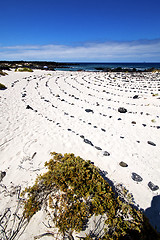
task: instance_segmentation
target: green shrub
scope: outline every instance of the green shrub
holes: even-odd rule
[[[4,76],[7,75],[8,75],[8,74],[0,70],[0,75]]]
[[[4,90],[8,88],[4,85],[0,83],[0,90]]]
[[[17,68],[16,67],[15,72],[19,71],[20,72],[33,72],[33,70],[29,68],[23,67],[25,68]]]
[[[129,236],[129,239],[137,239],[134,237],[138,236],[138,239],[158,239],[158,235],[141,212],[137,210],[127,203],[123,202],[116,196],[111,187],[104,179],[99,169],[94,166],[90,161],[86,161],[79,157],[75,157],[74,154],[65,154],[63,155],[54,152],[50,154],[54,157],[44,164],[48,167],[48,171],[36,179],[35,183],[32,187],[26,188],[22,195],[25,197],[24,208],[24,216],[29,220],[42,206],[46,206],[46,211],[48,208],[55,225],[64,236],[65,233],[74,231],[79,232],[83,230],[86,226],[87,221],[94,215],[106,215],[104,234],[101,238],[95,238],[98,239],[105,239],[114,240],[123,238],[121,237]],[[92,239],[92,235],[88,235],[83,239]],[[153,238],[148,238],[149,235]]]

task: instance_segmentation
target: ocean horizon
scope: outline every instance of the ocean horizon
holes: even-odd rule
[[[67,64],[66,66],[61,68],[57,68],[57,70],[70,71],[72,70],[73,71],[81,70],[86,71],[96,71],[97,68],[108,68],[112,69],[116,68],[131,69],[135,68],[137,70],[142,70],[142,71],[146,69],[154,68],[156,69],[160,69],[160,62],[142,62],[144,63],[136,62],[132,63],[126,62],[122,63],[116,62],[118,63],[114,63],[94,62],[67,62]]]

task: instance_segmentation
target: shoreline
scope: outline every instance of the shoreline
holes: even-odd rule
[[[70,63],[63,62],[33,61],[0,61],[0,70],[8,70],[13,69],[17,70],[19,68],[29,68],[33,70],[49,70],[53,71],[58,70],[65,71],[63,70],[70,71],[87,71],[114,72],[129,72],[133,73],[140,72],[147,72],[160,71],[160,63],[82,63],[78,62]]]

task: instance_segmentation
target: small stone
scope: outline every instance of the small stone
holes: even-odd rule
[[[141,124],[145,127],[146,127],[146,124]]]
[[[6,175],[6,172],[4,171],[5,172],[1,171],[0,172],[0,183]]]
[[[156,144],[151,141],[148,141],[147,143],[153,146],[156,146]]]
[[[136,95],[132,97],[134,98],[132,99],[137,99],[138,97],[138,95]]]
[[[118,120],[123,120],[120,118],[118,118]]]
[[[137,182],[141,182],[143,179],[141,176],[135,173],[132,173],[132,176],[131,176],[133,180]]]
[[[36,154],[36,152],[32,155],[32,160],[35,156]]]
[[[82,135],[79,136],[84,139],[84,136]]]
[[[133,124],[136,124],[136,122],[134,121],[130,122]]]
[[[26,109],[30,109],[33,110],[33,109],[29,104],[28,106],[27,104]]]
[[[154,185],[151,181],[148,183],[148,187],[153,191],[155,191],[159,189],[160,188],[156,185]]]
[[[122,167],[128,167],[128,163],[127,165],[126,163],[122,161],[118,164]]]
[[[123,107],[119,107],[121,108],[118,108],[118,112],[122,113],[126,113],[127,111],[128,110]]]
[[[98,150],[103,150],[99,147],[95,146],[95,148]]]
[[[91,145],[92,146],[94,146],[92,142],[90,140],[86,139],[84,139],[84,142]]]
[[[93,110],[89,109],[85,109],[85,110],[88,114],[90,112],[94,113]]]
[[[106,132],[106,130],[102,128],[100,129],[105,132]]]
[[[106,156],[111,156],[109,155],[111,154],[106,151],[104,151],[103,155]]]

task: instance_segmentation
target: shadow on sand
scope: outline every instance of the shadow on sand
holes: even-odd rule
[[[156,195],[158,196],[154,196],[151,203],[151,207],[147,208],[144,212],[145,216],[146,215],[150,222],[153,227],[159,232],[160,232],[160,195]]]
[[[144,211],[142,208],[141,210],[148,219],[150,224],[151,224],[151,228],[149,225],[147,230],[145,231],[149,231],[145,239],[148,240],[160,240],[160,202],[160,195],[156,195],[158,196],[154,196],[151,203],[151,207],[148,208]],[[132,231],[132,230],[128,232],[128,234],[123,237],[120,237],[119,240],[139,240],[140,238],[140,236],[138,232],[136,231]],[[106,176],[107,172],[101,171],[100,173],[103,178],[107,181],[112,188],[116,195],[117,196],[118,196],[116,190],[114,183],[108,178]],[[139,209],[134,205],[130,204],[137,210]],[[156,229],[156,231],[153,230]],[[158,234],[156,232],[157,230]],[[123,199],[122,200],[123,202]]]

